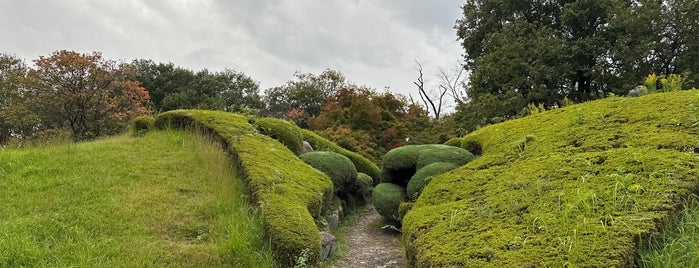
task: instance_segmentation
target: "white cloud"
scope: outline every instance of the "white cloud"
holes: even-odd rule
[[[412,82],[416,77],[414,60],[419,60],[425,69],[425,75],[436,83],[437,66],[450,67],[460,59],[461,51],[453,30],[454,21],[459,17],[461,3],[451,0],[418,1],[388,0],[379,1],[361,0],[269,0],[265,1],[249,0],[226,1],[202,0],[155,1],[117,0],[94,1],[86,0],[24,1],[0,0],[0,30],[4,33],[0,38],[4,52],[14,53],[28,61],[63,48],[82,52],[99,51],[107,58],[127,60],[145,58],[160,62],[170,62],[195,70],[206,68],[213,70],[231,68],[244,72],[268,87],[279,85],[290,79],[295,71],[318,73],[327,68],[338,69],[352,81],[382,90],[385,86],[404,94],[415,92]]]

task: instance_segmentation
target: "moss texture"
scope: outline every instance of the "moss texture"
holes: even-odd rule
[[[633,267],[636,249],[648,236],[660,231],[685,197],[697,191],[699,172],[699,90],[648,95],[637,98],[612,98],[570,106],[483,128],[464,137],[462,143],[482,148],[482,156],[453,171],[434,177],[403,220],[403,235],[410,267]]]
[[[303,139],[310,143],[315,150],[324,151],[332,151],[343,155],[349,158],[354,164],[358,172],[365,173],[374,179],[374,185],[378,183],[381,176],[381,171],[377,165],[359,154],[345,149],[309,130],[301,129]]]
[[[143,136],[149,131],[155,128],[154,124],[155,120],[152,116],[138,116],[130,121],[128,129],[132,136]]]
[[[418,170],[411,178],[406,187],[406,193],[409,200],[413,201],[417,200],[418,197],[424,188],[431,180],[435,176],[449,171],[454,169],[458,167],[456,164],[443,162],[437,162],[428,165]]]
[[[280,142],[295,154],[300,155],[303,151],[303,136],[301,133],[301,129],[293,123],[285,120],[274,118],[260,118],[254,120],[254,124],[261,133],[277,140]]]
[[[162,113],[156,118],[155,125],[160,128],[188,128],[206,133],[220,140],[236,159],[241,175],[245,180],[254,202],[260,206],[265,226],[265,231],[276,258],[283,267],[293,266],[297,258],[307,252],[310,263],[318,263],[321,247],[319,230],[314,221],[319,220],[324,206],[329,205],[333,194],[332,182],[327,176],[304,163],[278,141],[258,133],[254,127],[249,124],[245,116],[225,112],[192,110],[178,110]]]
[[[396,184],[388,183],[380,183],[374,187],[373,194],[373,204],[377,211],[384,219],[399,222],[400,218],[398,213],[400,204],[406,200],[405,188]]]
[[[445,143],[444,141],[444,145],[459,147],[461,147],[461,143],[462,139],[457,137],[449,139]]]
[[[329,151],[315,151],[302,154],[299,159],[329,176],[332,180],[335,192],[343,192],[347,193],[354,189],[354,187],[357,181],[357,171],[353,163],[348,158],[341,154]]]

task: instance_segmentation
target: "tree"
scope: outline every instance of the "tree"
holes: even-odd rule
[[[295,116],[296,122],[300,127],[306,128],[308,119],[318,116],[325,101],[331,96],[347,85],[343,74],[337,71],[328,69],[317,75],[306,73],[298,73],[294,74],[295,80],[289,81],[284,86],[274,87],[269,89],[265,92],[264,101],[267,105],[265,110],[265,114],[276,117],[286,117],[288,113],[301,113],[301,116]]]
[[[419,75],[416,81],[412,82],[417,86],[419,95],[424,104],[427,109],[432,111],[434,115],[436,120],[439,120],[442,109],[444,102],[444,97],[450,89],[447,87],[443,87],[441,84],[437,92],[436,96],[429,95],[425,88],[425,84],[423,74],[423,69],[421,64],[417,61],[415,61],[417,65],[417,70]]]
[[[228,69],[221,72],[211,72],[206,69],[196,72],[176,66],[171,63],[166,64],[154,62],[150,60],[136,60],[131,63],[135,70],[134,80],[142,82],[144,87],[151,92],[153,109],[157,111],[164,111],[178,109],[197,109],[220,110],[238,112],[249,111],[258,112],[264,107],[259,94],[259,84],[245,74]]]
[[[697,67],[699,56],[694,48],[698,48],[696,27],[698,20],[693,14],[699,12],[697,1],[683,0],[650,0],[628,1],[563,0],[559,1],[539,0],[518,1],[512,0],[470,0],[462,7],[464,16],[456,23],[457,35],[464,49],[465,68],[472,72],[466,90],[470,102],[458,105],[459,117],[476,116],[480,118],[468,118],[473,122],[487,123],[516,117],[519,112],[529,104],[541,105],[545,107],[560,106],[563,98],[578,102],[604,97],[612,93],[619,95],[625,94],[650,73],[663,74],[693,72]]]
[[[12,136],[21,137],[30,136],[36,129],[38,124],[38,120],[36,116],[25,104],[25,100],[27,96],[24,86],[25,79],[28,69],[23,60],[13,55],[2,53],[0,56],[0,145],[5,144]]]
[[[31,105],[38,115],[44,125],[56,128],[68,127],[71,131],[72,139],[77,142],[119,132],[130,118],[147,113],[145,105],[149,98],[148,92],[136,82],[127,80],[130,70],[124,66],[119,66],[113,61],[103,59],[101,53],[81,54],[71,51],[62,50],[53,53],[47,57],[40,56],[35,62],[36,68],[29,71],[28,76],[31,81],[29,88],[33,98]]]

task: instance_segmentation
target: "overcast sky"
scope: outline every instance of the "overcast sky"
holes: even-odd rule
[[[428,86],[436,86],[438,67],[451,68],[460,60],[462,52],[453,27],[460,14],[462,1],[452,0],[166,0],[141,1],[133,0],[0,0],[0,52],[13,53],[27,62],[60,49],[74,50],[83,53],[99,50],[108,59],[129,61],[140,58],[178,65],[196,71],[206,68],[215,72],[228,68],[243,72],[261,83],[261,89],[281,85],[292,78],[295,71],[317,73],[329,68],[341,71],[351,82],[372,87],[380,91],[387,87],[392,91],[417,96],[413,83],[417,76],[414,59],[422,62]]]

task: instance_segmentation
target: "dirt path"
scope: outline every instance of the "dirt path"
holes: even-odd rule
[[[356,226],[352,227],[347,236],[346,245],[349,250],[345,259],[335,262],[332,267],[337,268],[353,268],[357,267],[378,268],[393,268],[406,267],[406,263],[405,256],[400,241],[400,236],[385,231],[380,228],[381,217],[372,206],[364,211],[359,220]]]

